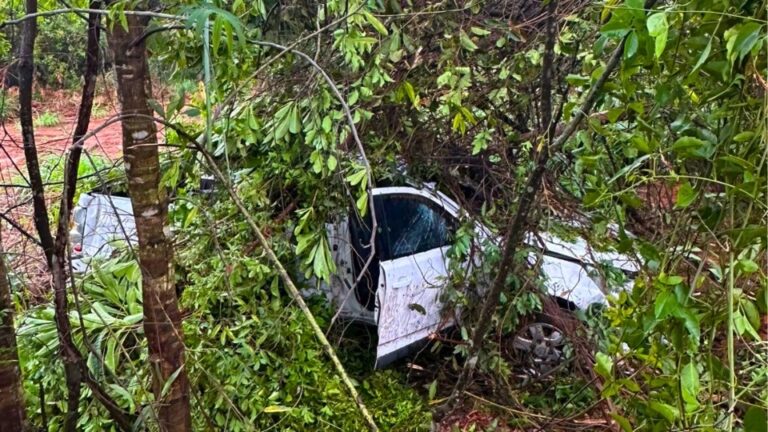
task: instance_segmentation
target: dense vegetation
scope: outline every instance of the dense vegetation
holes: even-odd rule
[[[513,430],[766,430],[768,422],[768,116],[768,3],[764,0],[694,0],[689,2],[628,0],[470,1],[254,1],[98,2],[29,1],[2,6],[0,56],[24,58],[23,30],[34,20],[18,18],[39,6],[39,37],[30,47],[39,84],[87,89],[95,71],[123,102],[125,165],[113,166],[77,148],[84,131],[72,138],[67,160],[40,159],[49,204],[34,202],[34,217],[1,226],[4,237],[17,228],[35,231],[49,276],[44,282],[14,266],[22,257],[3,250],[12,301],[0,304],[5,332],[0,358],[20,379],[26,425],[43,430],[214,430],[364,430],[429,430],[433,422],[444,427]],[[333,309],[317,296],[303,302],[296,292],[338,274],[325,225],[352,211],[371,213],[373,185],[402,182],[402,178],[433,183],[462,204],[462,221],[448,253],[454,267],[442,300],[460,315],[459,325],[432,340],[429,348],[385,370],[373,370],[376,330],[337,320]],[[517,231],[552,231],[565,238],[584,237],[598,249],[628,253],[641,267],[628,291],[626,276],[607,265],[601,270],[611,299],[605,309],[567,313],[570,362],[546,377],[525,375],[525,362],[510,352],[508,339],[524,322],[553,308]],[[54,250],[66,252],[72,198],[93,189],[130,192],[135,206],[137,217],[162,215],[153,243],[140,230],[138,249],[121,242],[114,256],[95,259],[89,272],[72,275]],[[27,151],[27,168],[2,187],[20,201],[35,201],[37,156]],[[165,98],[139,100],[141,62]],[[182,367],[168,369],[159,340],[180,345]],[[164,273],[150,269],[148,250],[167,245]],[[166,404],[184,408],[190,423],[169,425]],[[476,238],[476,221],[495,230],[501,242]],[[148,310],[168,312],[168,326],[152,329]],[[10,405],[13,380],[0,373],[0,393]],[[23,78],[14,114],[25,125]],[[216,174],[214,191],[200,192],[200,177]],[[144,143],[148,123],[161,128],[158,140]],[[21,78],[32,70],[3,60]],[[459,264],[467,259],[478,267],[467,273]],[[44,127],[54,113],[28,127]]]

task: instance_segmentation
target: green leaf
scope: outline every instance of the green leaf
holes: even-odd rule
[[[293,104],[290,112],[289,127],[289,131],[293,134],[298,134],[302,130],[302,126],[299,111],[297,104]]]
[[[745,336],[743,335],[748,334],[756,341],[762,340],[759,335],[754,328],[745,315],[739,311],[734,315],[733,320],[733,325],[737,332],[741,336]]]
[[[620,108],[614,108],[609,110],[606,114],[606,116],[611,123],[615,123],[624,112],[625,111],[623,107],[618,107]]]
[[[665,12],[658,12],[649,16],[646,23],[647,28],[650,36],[655,37],[663,34],[668,31],[668,24]]]
[[[595,371],[600,375],[605,378],[610,378],[613,365],[613,361],[611,357],[601,352],[598,352],[595,357],[596,361],[595,367]]]
[[[677,208],[685,208],[691,205],[695,200],[698,194],[693,188],[686,180],[679,188],[677,192],[676,200],[676,204],[675,204]]]
[[[714,150],[713,146],[708,142],[695,137],[688,136],[684,136],[676,140],[670,148],[681,155],[695,157],[708,158],[713,154]]]
[[[678,409],[671,405],[655,401],[651,401],[649,404],[650,408],[663,416],[668,422],[673,423],[676,419],[680,417],[680,413]]]
[[[580,86],[588,84],[590,82],[590,78],[584,76],[572,74],[568,74],[565,78],[566,82],[572,85],[576,86]]]
[[[453,120],[452,125],[452,129],[455,131],[459,132],[463,135],[466,131],[466,124],[464,121],[464,117],[460,114],[462,113],[456,113]]]
[[[462,47],[467,50],[471,52],[472,52],[478,49],[478,47],[464,31],[460,32],[459,40]]]
[[[123,12],[118,12],[118,18],[120,23],[122,27],[125,32],[128,32],[128,26],[127,15]]]
[[[752,273],[756,272],[760,269],[759,268],[758,264],[754,261],[750,259],[741,259],[738,264],[741,270],[746,273]]]
[[[689,411],[698,407],[699,405],[697,398],[700,388],[699,374],[695,363],[691,362],[685,366],[681,372],[680,380],[680,384],[682,391],[684,400],[686,404],[686,411]]]
[[[694,344],[698,345],[700,337],[700,325],[698,317],[692,312],[688,309],[684,309],[680,307],[676,307],[673,311],[674,315],[683,320],[683,323],[691,338],[691,340]]]
[[[627,37],[624,47],[624,58],[628,59],[634,56],[638,49],[639,44],[639,40],[636,32],[632,30]]]
[[[768,432],[768,410],[759,406],[751,406],[746,413],[743,420],[744,430],[748,432]]]
[[[406,81],[403,84],[403,88],[407,96],[411,103],[415,106],[417,106],[417,99],[415,90],[411,84],[410,82]]]
[[[430,400],[434,400],[436,394],[437,388],[437,380],[433,380],[430,384],[428,390],[428,399]]]
[[[174,382],[184,369],[183,365],[175,371],[169,377],[165,382],[162,389],[161,394],[161,399],[167,395],[171,388]]]
[[[223,30],[224,21],[218,18],[214,20],[213,30],[211,30],[212,42],[213,53],[217,53],[220,46],[221,34]]]
[[[105,364],[111,371],[115,371],[118,363],[118,357],[116,349],[117,341],[115,338],[110,338],[107,342],[107,348],[106,353],[103,358]]]
[[[664,51],[667,41],[669,25],[668,24],[665,12],[658,12],[648,17],[646,24],[650,37],[651,35],[655,40],[655,57],[659,58]]]
[[[674,309],[678,307],[678,304],[673,293],[669,291],[662,291],[656,298],[654,305],[654,314],[657,319],[663,319],[670,315]]]
[[[745,58],[753,48],[759,39],[761,34],[762,24],[751,21],[734,27],[725,32],[725,37],[727,41],[726,46],[728,54],[728,58],[732,64]]]
[[[128,403],[130,407],[129,411],[135,411],[135,403],[132,396],[128,390],[123,387],[116,384],[108,384],[109,388]]]
[[[337,165],[337,160],[335,156],[334,155],[330,155],[327,160],[327,166],[330,171],[334,171],[336,169]]]
[[[322,128],[324,132],[329,133],[331,132],[332,126],[332,120],[329,116],[325,116],[322,121]]]
[[[628,419],[620,415],[615,413],[610,413],[611,417],[614,419],[624,432],[631,432],[634,430],[633,429]]]
[[[368,193],[364,191],[356,201],[356,206],[361,215],[362,215],[366,214],[367,210],[368,202]]]
[[[475,34],[475,35],[483,37],[488,35],[492,33],[491,32],[485,29],[473,26],[470,29],[471,33]]]
[[[708,58],[711,52],[712,46],[712,40],[711,37],[708,43],[702,52],[697,62],[691,72],[692,73],[699,69],[704,63]]]
[[[760,315],[757,306],[750,300],[746,298],[741,298],[741,307],[743,311],[745,316],[749,322],[755,330],[759,330],[761,325]]]
[[[659,281],[664,284],[667,285],[673,286],[682,283],[683,279],[681,276],[675,275],[671,275],[661,274],[658,278]]]
[[[290,127],[290,114],[292,109],[293,103],[288,103],[279,109],[275,115],[275,120],[276,124],[275,129],[275,139],[279,140],[287,135]]]
[[[362,13],[368,23],[379,33],[384,36],[388,36],[388,31],[381,21],[373,15],[367,11],[363,11]]]
[[[738,134],[733,137],[733,141],[740,143],[745,142],[750,140],[754,137],[755,133],[752,131],[745,131]]]
[[[601,27],[600,32],[603,35],[611,38],[622,37],[632,30],[631,15],[627,10],[614,10],[608,23]]]
[[[281,413],[291,411],[291,409],[292,408],[279,405],[271,405],[273,406],[268,406],[264,408],[263,412],[266,413]]]
[[[346,181],[350,183],[350,185],[354,186],[360,184],[366,176],[367,172],[365,168],[360,168],[360,169],[346,177]]]

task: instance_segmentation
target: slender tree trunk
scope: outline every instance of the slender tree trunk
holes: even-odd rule
[[[160,183],[160,172],[156,125],[151,119],[152,111],[147,103],[151,96],[151,85],[144,42],[141,37],[146,27],[146,19],[128,15],[128,30],[118,22],[112,23],[108,39],[113,53],[122,117],[123,148],[128,182],[138,234],[138,252],[142,275],[144,318],[144,329],[148,342],[151,368],[153,373],[153,391],[158,402],[160,427],[164,431],[191,431],[188,381],[184,365],[184,348],[179,307],[173,279],[172,249],[164,231],[167,215],[167,200]],[[163,388],[169,380],[173,380],[168,391],[163,395]]]
[[[94,99],[96,82],[98,75],[99,59],[100,13],[89,13],[88,18],[86,57],[84,72],[84,81],[76,126],[73,135],[73,144],[77,144],[80,139],[88,132]],[[82,152],[82,145],[75,145],[68,156],[67,163],[68,168],[65,172],[68,177],[68,183],[72,186],[65,196],[67,209],[71,212],[76,186],[78,168]],[[90,1],[89,8],[94,9],[99,9],[102,3],[100,0]]]
[[[20,47],[19,70],[20,87],[19,92],[19,119],[22,129],[26,165],[33,197],[34,222],[53,282],[55,319],[58,333],[60,354],[64,365],[65,379],[68,392],[67,400],[68,404],[63,427],[63,431],[75,431],[77,427],[81,389],[84,380],[96,399],[100,401],[121,429],[130,431],[132,424],[130,419],[114,400],[92,378],[82,355],[73,341],[66,287],[66,252],[69,210],[74,192],[77,170],[75,163],[70,156],[66,177],[59,229],[56,242],[53,237],[48,216],[34,133],[32,110],[32,98],[34,75],[34,42],[37,30],[37,19],[27,19],[22,25],[22,35]],[[93,56],[98,54],[98,16],[94,14],[89,20],[88,55],[84,92],[74,139],[82,137],[88,127],[95,83],[95,70],[99,62]],[[30,14],[37,13],[37,0],[26,0],[25,13]],[[80,151],[75,154],[79,164]]]
[[[34,211],[34,223],[44,250],[46,259],[49,266],[53,250],[53,242],[45,202],[43,182],[40,173],[34,133],[32,104],[34,73],[34,46],[37,33],[37,19],[28,19],[23,22],[18,64],[19,84],[19,120],[21,127],[25,159],[32,192]],[[27,14],[33,14],[37,12],[37,0],[25,0],[25,10]]]
[[[49,269],[53,272],[54,256],[54,242],[51,231],[45,199],[43,182],[40,173],[34,133],[32,106],[32,99],[34,75],[34,44],[37,32],[37,18],[25,20],[22,26],[22,31],[18,71],[19,75],[19,120],[21,125],[26,165],[33,197],[34,221]],[[68,393],[68,409],[64,424],[64,431],[75,431],[77,421],[80,393],[81,375],[72,348],[71,330],[68,315],[66,293],[55,288],[54,293],[55,315]],[[25,11],[28,15],[37,13],[37,0],[25,0]]]
[[[14,322],[14,306],[12,302],[8,275],[4,260],[4,254],[2,248],[2,235],[0,235],[0,432],[16,432],[24,430],[25,422],[25,409],[22,389],[21,376],[17,350]]]

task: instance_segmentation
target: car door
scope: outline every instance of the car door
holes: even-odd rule
[[[385,188],[374,191],[377,217],[380,225],[381,247],[379,254],[380,270],[378,288],[376,294],[376,311],[379,341],[377,348],[377,367],[382,367],[408,353],[414,344],[425,339],[432,333],[440,329],[443,324],[441,294],[448,275],[446,253],[449,248],[455,224],[453,217],[440,205],[439,201],[420,191],[402,192],[409,188]]]

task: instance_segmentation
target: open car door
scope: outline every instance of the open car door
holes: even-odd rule
[[[416,343],[424,340],[448,322],[442,318],[442,304],[440,297],[448,275],[446,253],[451,241],[455,221],[433,196],[414,189],[393,187],[374,190],[375,202],[380,239],[378,288],[376,292],[376,314],[378,330],[378,339],[376,368],[380,368],[409,353]]]

